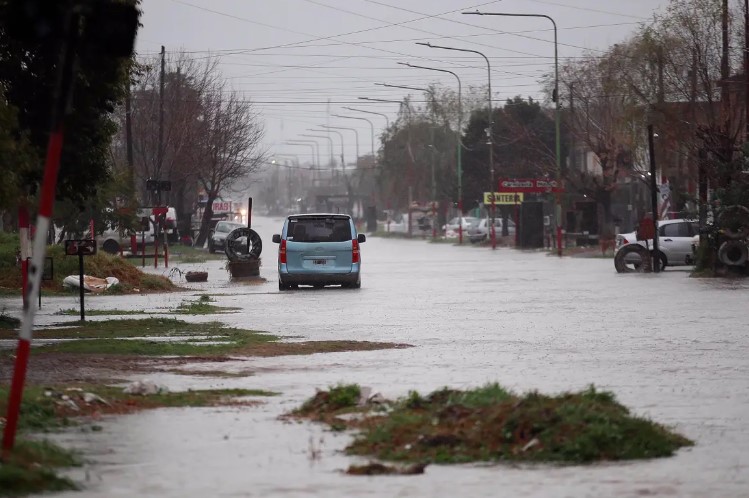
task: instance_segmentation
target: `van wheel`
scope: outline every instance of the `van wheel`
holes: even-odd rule
[[[284,291],[289,289],[290,287],[286,285],[279,279],[278,283],[278,287],[279,291]]]
[[[209,242],[208,245],[208,250],[210,254],[214,254],[216,251],[214,244],[211,242]]]
[[[108,240],[103,243],[102,248],[105,252],[112,254],[118,254],[120,250],[120,246],[119,245],[116,241],[112,240]]]

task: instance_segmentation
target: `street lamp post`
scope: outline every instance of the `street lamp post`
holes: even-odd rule
[[[458,208],[460,216],[462,218],[463,208],[462,179],[462,146],[461,142],[462,126],[462,85],[459,76],[455,73],[449,70],[409,64],[409,63],[398,62],[398,64],[412,68],[428,70],[442,72],[451,74],[457,79],[458,85],[458,118],[457,141],[457,165],[458,187]],[[459,244],[463,243],[463,236],[462,223],[459,223]]]
[[[348,116],[344,115],[333,114],[330,116],[346,119],[350,119],[361,120],[365,121],[370,125],[371,133],[371,152],[374,160],[375,155],[374,140],[375,133],[374,130],[374,125],[371,120],[361,117]],[[358,162],[358,156],[357,158],[357,164]]]
[[[389,118],[386,114],[354,108],[345,106],[341,108],[351,111],[364,113],[376,115],[380,116],[384,118],[386,122],[386,128],[389,128],[390,124]]]
[[[327,130],[344,130],[353,131],[355,135],[356,153],[355,167],[358,166],[359,150],[359,141],[358,130],[354,128],[344,127],[340,127],[325,125],[320,125]],[[347,208],[350,214],[352,213],[351,191],[348,176],[346,175],[345,164],[343,162],[343,175],[347,193],[348,200],[348,204]]]
[[[432,215],[432,238],[436,239],[436,216],[434,203],[436,198],[436,183],[434,157],[435,152],[434,135],[434,120],[435,98],[435,93],[433,89],[400,85],[395,85],[383,83],[375,83],[375,85],[391,88],[397,88],[425,92],[431,97],[432,103],[432,112],[433,122],[431,127],[430,125],[430,143],[431,181]]]
[[[554,40],[554,51],[555,81],[552,99],[555,103],[555,148],[556,158],[557,178],[561,180],[561,117],[559,97],[559,75],[558,52],[558,32],[557,25],[554,19],[548,15],[540,14],[509,13],[499,12],[484,12],[477,11],[473,12],[462,12],[466,15],[478,15],[516,17],[528,17],[543,18],[548,20],[553,24]],[[557,237],[557,243],[558,255],[562,257],[562,241],[561,204],[558,200],[556,211]]]
[[[306,145],[311,146],[314,151],[316,158],[316,166],[312,172],[312,181],[314,185],[317,176],[316,172],[320,167],[320,163],[319,144],[317,141],[309,140],[291,140],[286,142],[287,144],[294,145]]]
[[[300,134],[300,136],[311,138],[327,139],[329,142],[330,160],[332,165],[334,158],[333,153],[334,155],[333,148],[333,140],[328,136],[320,135]]]
[[[312,128],[307,130],[312,132],[327,133],[332,133],[337,134],[341,142],[341,153],[340,157],[341,163],[341,167],[345,170],[344,147],[344,143],[343,134],[338,131],[329,129],[318,129]],[[336,174],[337,176],[337,169]]]
[[[484,58],[487,66],[488,84],[488,110],[489,114],[488,118],[487,141],[489,148],[489,162],[490,170],[491,224],[490,233],[492,249],[496,249],[495,210],[496,205],[494,193],[496,189],[495,186],[495,175],[493,155],[493,139],[492,135],[493,129],[492,99],[491,80],[491,67],[489,59],[481,52],[474,50],[434,45],[430,43],[417,42],[416,44],[433,48],[471,53],[476,54]],[[461,214],[460,224],[462,224],[462,212]]]

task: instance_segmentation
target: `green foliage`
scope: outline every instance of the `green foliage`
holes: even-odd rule
[[[58,197],[69,199],[78,204],[94,196],[99,186],[109,179],[109,145],[117,127],[111,116],[115,108],[125,95],[129,62],[109,56],[95,50],[79,50],[77,56],[75,87],[72,102],[72,112],[66,119],[66,131],[57,189]],[[48,139],[53,90],[61,42],[53,37],[39,40],[24,35],[35,30],[21,14],[22,10],[13,8],[21,0],[13,0],[0,3],[0,27],[6,36],[0,37],[0,81],[5,89],[5,99],[17,109],[19,129],[27,135],[34,156],[33,167],[21,180],[24,187],[34,190],[40,184],[43,164],[38,158],[43,157]],[[22,35],[15,37],[13,33]]]
[[[412,391],[405,397],[389,405],[389,410],[372,412],[373,406],[358,407],[363,417],[344,420],[336,415],[355,409],[356,404],[336,404],[331,400],[333,390],[319,392],[294,414],[358,429],[362,431],[347,449],[350,453],[386,460],[422,463],[458,463],[482,461],[512,461],[586,463],[603,460],[627,460],[670,456],[680,447],[692,445],[691,441],[651,421],[631,415],[626,407],[618,403],[612,393],[597,390],[592,386],[585,391],[549,396],[534,391],[519,397],[495,383],[464,391],[445,388],[424,396]]]
[[[20,496],[47,491],[61,491],[78,489],[74,483],[66,478],[61,478],[54,472],[54,468],[78,466],[80,462],[76,454],[47,441],[34,441],[21,439],[16,442],[15,447],[8,461],[0,463],[0,496]]]

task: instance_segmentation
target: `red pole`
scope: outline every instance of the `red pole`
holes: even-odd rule
[[[432,239],[436,239],[436,206],[434,201],[432,201]]]
[[[63,141],[63,128],[61,120],[50,136],[48,146],[41,193],[39,213],[36,225],[37,229],[34,239],[30,273],[32,277],[27,284],[24,302],[24,314],[20,333],[13,377],[8,402],[7,420],[5,425],[2,449],[3,459],[7,459],[14,445],[28,362],[31,342],[35,307],[30,304],[36,300],[41,282],[42,271],[46,250],[46,236],[48,232],[52,215],[61,153]]]
[[[561,220],[561,216],[562,210],[560,200],[560,194],[557,194],[557,208],[559,215],[557,218],[558,223],[557,224],[557,249],[558,255],[560,258],[563,254],[563,233]]]
[[[51,111],[53,125],[49,137],[40,195],[40,202],[29,270],[30,275],[24,297],[24,310],[8,401],[7,413],[2,445],[2,456],[4,460],[8,458],[14,446],[28,364],[36,307],[30,304],[36,301],[39,294],[46,252],[46,238],[50,228],[64,135],[64,116],[68,110],[73,87],[73,66],[78,32],[71,28],[80,22],[80,17],[70,11],[65,21],[67,32],[62,44],[59,63],[57,67],[57,80],[54,87],[53,104]]]
[[[514,239],[515,247],[518,248],[519,232],[519,213],[517,199],[518,201],[518,196],[516,193],[514,197],[515,202],[514,209],[515,234]]]
[[[496,216],[495,205],[496,207],[495,200],[495,196],[493,192],[491,198],[492,198],[491,207],[492,212],[491,221],[492,219],[491,228],[491,245],[493,250],[497,249],[496,248],[496,232],[494,222]]]

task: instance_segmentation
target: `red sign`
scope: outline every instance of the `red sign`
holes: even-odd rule
[[[560,181],[547,179],[538,179],[518,178],[516,179],[506,178],[499,179],[498,192],[531,193],[555,193],[564,192],[564,189]]]
[[[213,204],[213,209],[212,209],[214,213],[228,213],[232,212],[232,201],[215,201]]]

